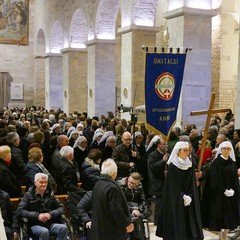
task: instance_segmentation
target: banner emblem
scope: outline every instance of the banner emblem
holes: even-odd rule
[[[175,85],[175,80],[173,75],[167,72],[162,74],[157,78],[157,79],[155,83],[155,90],[157,94],[161,99],[166,100],[170,100],[173,96]]]

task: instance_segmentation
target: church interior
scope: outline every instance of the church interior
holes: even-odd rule
[[[27,0],[1,0],[0,59],[0,89],[1,95],[0,107],[18,107],[41,106],[47,109],[55,109],[59,108],[68,113],[75,111],[82,112],[86,111],[91,116],[105,114],[109,111],[115,112],[121,105],[135,108],[145,104],[144,93],[145,59],[145,52],[142,46],[155,47],[192,48],[187,57],[176,125],[182,126],[193,122],[198,126],[204,126],[205,116],[193,117],[189,115],[191,111],[207,109],[212,91],[216,94],[214,108],[228,108],[232,110],[237,120],[240,113],[237,107],[240,100],[238,95],[239,87],[239,60],[239,23],[240,1],[232,0],[230,5],[228,0],[122,0]],[[7,15],[7,10],[13,13]]]
[[[192,116],[191,112],[195,111],[208,110],[212,93],[216,94],[213,109],[231,109],[234,115],[236,129],[240,127],[240,74],[240,37],[240,0],[234,0],[0,0],[0,113],[5,107],[12,108],[42,107],[46,109],[60,109],[67,114],[76,112],[80,113],[87,112],[89,117],[106,115],[110,112],[116,113],[120,111],[122,118],[130,119],[129,109],[136,113],[139,108],[138,119],[145,122],[145,113],[143,109],[145,104],[145,65],[146,47],[157,50],[173,48],[190,49],[187,55],[182,86],[175,127],[181,127],[193,123],[199,129],[205,126],[206,115]],[[204,230],[205,239],[218,239],[217,235]],[[155,236],[155,227],[151,226],[151,239],[160,239]],[[220,113],[221,118],[226,113]]]

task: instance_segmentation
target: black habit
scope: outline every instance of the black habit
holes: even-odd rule
[[[222,229],[233,229],[237,228],[240,224],[240,190],[236,164],[230,157],[227,161],[219,155],[212,163],[208,170],[206,174],[206,182],[203,194],[202,203],[202,213],[203,227],[209,228],[211,230],[215,231],[219,231]],[[224,193],[226,189],[234,189],[234,195],[231,197],[226,197]]]
[[[200,208],[198,194],[196,184],[195,172],[193,167],[191,167],[186,170],[182,170],[177,167],[172,163],[170,163],[168,169],[167,174],[163,191],[162,203],[160,216],[157,227],[156,235],[163,238],[165,240],[200,240],[204,239],[202,228],[201,218],[200,213]],[[184,206],[184,201],[182,196],[187,195],[192,198],[192,203],[188,206]]]

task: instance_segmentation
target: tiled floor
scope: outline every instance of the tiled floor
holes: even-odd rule
[[[156,227],[151,223],[149,223],[150,229],[150,240],[159,240],[163,239],[156,236],[155,235]],[[210,232],[204,230],[203,233],[204,231],[204,240],[215,240],[219,239],[217,235]]]

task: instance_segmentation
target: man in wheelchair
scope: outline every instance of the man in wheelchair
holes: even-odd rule
[[[132,172],[129,177],[123,178],[122,179],[118,181],[118,183],[124,194],[128,203],[129,209],[132,216],[132,220],[134,225],[134,230],[135,231],[130,234],[130,239],[148,239],[149,231],[147,220],[151,213],[148,207],[146,199],[143,188],[141,182],[141,175],[137,172]]]
[[[30,188],[28,192],[26,192],[18,206],[17,211],[17,215],[20,219],[27,218],[28,226],[28,234],[32,236],[35,239],[41,240],[45,240],[49,239],[49,236],[55,236],[59,240],[66,240],[67,238],[68,230],[66,225],[61,223],[61,217],[64,213],[64,207],[56,197],[51,193],[47,187],[48,181],[48,176],[42,173],[38,173],[35,175],[34,186]]]

